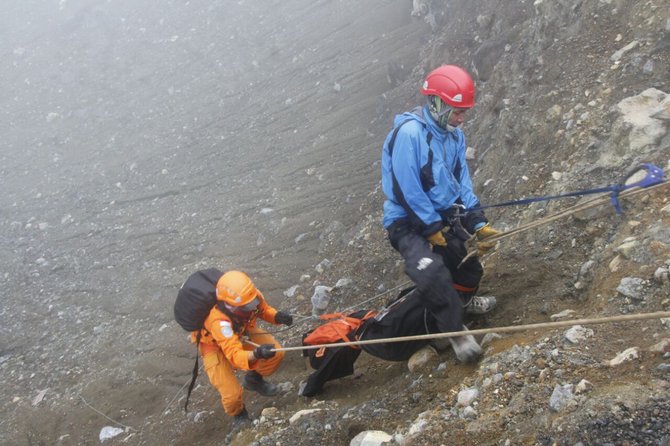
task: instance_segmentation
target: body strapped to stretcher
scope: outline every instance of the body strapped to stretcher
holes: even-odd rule
[[[402,291],[398,297],[378,313],[363,310],[348,314],[347,318],[359,319],[361,323],[350,331],[345,338],[351,341],[383,339],[388,338],[439,333],[436,319],[422,302],[414,295],[414,287]],[[354,364],[362,350],[378,358],[389,361],[406,361],[417,351],[431,342],[430,340],[414,340],[403,342],[370,344],[358,346],[326,347],[316,350],[304,350],[303,355],[309,357],[310,364],[315,370],[301,386],[300,395],[311,397],[319,393],[326,382],[353,374]],[[303,345],[319,345],[310,341],[310,333],[303,335]],[[335,320],[327,323],[322,327],[339,322]],[[332,342],[345,341],[345,339],[331,339]]]

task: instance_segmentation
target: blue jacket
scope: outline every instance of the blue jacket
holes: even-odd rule
[[[412,111],[397,115],[394,120],[394,130],[389,133],[383,145],[382,158],[382,187],[387,199],[384,204],[384,215],[383,224],[386,229],[394,222],[401,219],[409,220],[413,227],[424,235],[429,235],[442,229],[444,225],[442,216],[455,204],[461,204],[468,208],[479,206],[479,200],[473,191],[472,182],[465,158],[466,147],[464,133],[458,128],[451,132],[441,129],[432,118],[426,106],[423,110],[418,107]],[[487,220],[480,211],[479,217],[474,219],[467,229],[471,232]],[[393,138],[395,133],[391,154],[389,150],[389,144]]]

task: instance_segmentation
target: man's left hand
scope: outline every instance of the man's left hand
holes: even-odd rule
[[[275,320],[278,324],[282,324],[287,326],[291,326],[293,323],[293,318],[290,314],[280,311],[275,315]]]
[[[493,249],[496,246],[497,242],[486,242],[486,239],[502,234],[502,232],[495,229],[488,223],[487,224],[475,232],[479,241],[477,245],[478,255],[481,256]]]

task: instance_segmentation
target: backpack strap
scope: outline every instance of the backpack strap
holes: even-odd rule
[[[187,409],[189,401],[190,396],[195,384],[198,375],[199,365],[198,361],[199,359],[199,346],[201,338],[201,330],[198,330],[196,337],[196,357],[194,367],[192,373],[192,379],[188,388],[187,395],[184,407],[185,413],[187,413]]]
[[[370,309],[361,319],[361,323],[358,328],[354,331],[352,340],[358,341],[362,339],[369,325],[369,324],[373,323],[378,313],[378,312]]]
[[[433,136],[427,125],[419,121],[427,132],[426,137],[426,143],[428,147],[428,156],[427,163],[420,168],[420,179],[423,190],[426,192],[435,185],[432,171],[433,155],[431,144]],[[404,208],[408,215],[411,222],[421,224],[421,221],[411,208],[405,198],[395,175],[391,168],[393,192],[400,205]],[[410,118],[400,123],[394,130],[387,146],[389,155],[392,158],[395,140],[401,127],[412,119]],[[459,185],[462,168],[460,160],[457,155],[452,173]],[[423,117],[423,108],[417,112],[412,111],[413,114]],[[462,204],[461,199],[458,198],[456,204]]]
[[[423,190],[427,192],[434,184],[432,173],[432,167],[433,153],[430,144],[432,140],[433,136],[425,124],[419,121],[426,131],[426,143],[428,147],[428,163],[420,169],[420,178]],[[421,219],[415,213],[405,198],[393,169],[391,167],[392,187],[395,198],[407,213],[411,221],[417,225],[421,225]],[[392,159],[395,141],[398,133],[402,126],[414,119],[410,118],[402,122],[395,128],[387,145],[389,156]]]

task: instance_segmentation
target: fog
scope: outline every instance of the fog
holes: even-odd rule
[[[410,20],[408,2],[377,1],[374,5],[351,1],[80,1],[4,1],[0,7],[1,92],[0,111],[1,152],[0,205],[2,283],[5,293],[1,317],[5,352],[21,351],[46,339],[67,339],[75,324],[82,335],[117,317],[154,317],[156,325],[172,321],[171,307],[176,289],[188,274],[201,267],[240,268],[257,278],[262,287],[277,297],[324,258],[324,244],[354,232],[362,216],[359,206],[379,183],[379,151],[390,122],[389,66],[406,75],[418,57],[416,49],[429,30],[424,23]],[[26,324],[43,333],[36,341],[22,338],[17,329]],[[57,323],[59,329],[42,332],[41,327]]]
[[[378,14],[362,18],[375,27],[367,37],[348,33],[346,20],[354,2],[268,1],[206,2],[69,1],[3,1],[1,51],[7,63],[2,65],[2,210],[10,228],[42,227],[41,238],[99,237],[101,243],[124,241],[108,231],[115,228],[127,232],[131,226],[176,232],[199,228],[219,218],[219,223],[200,233],[202,245],[215,245],[216,257],[236,256],[250,247],[260,256],[269,256],[277,247],[262,245],[274,235],[251,229],[243,214],[265,209],[271,219],[276,209],[289,206],[273,226],[289,224],[297,212],[322,203],[329,219],[336,218],[334,204],[344,201],[344,208],[354,209],[351,194],[365,195],[374,186],[376,170],[368,176],[367,164],[376,160],[381,137],[370,130],[381,93],[390,87],[386,81],[387,60],[374,57],[375,43],[390,37],[383,33],[408,20],[406,8],[390,10],[392,21]],[[313,219],[292,227],[292,239],[314,230]],[[343,185],[341,178],[364,168],[366,175]],[[244,239],[238,247],[222,246],[224,238]],[[328,21],[315,21],[314,8],[321,8]],[[174,226],[174,222],[195,215],[199,217]],[[29,262],[45,254],[37,252],[26,257]],[[143,203],[135,209],[122,209],[132,203]],[[165,197],[176,197],[171,204],[160,200]]]

